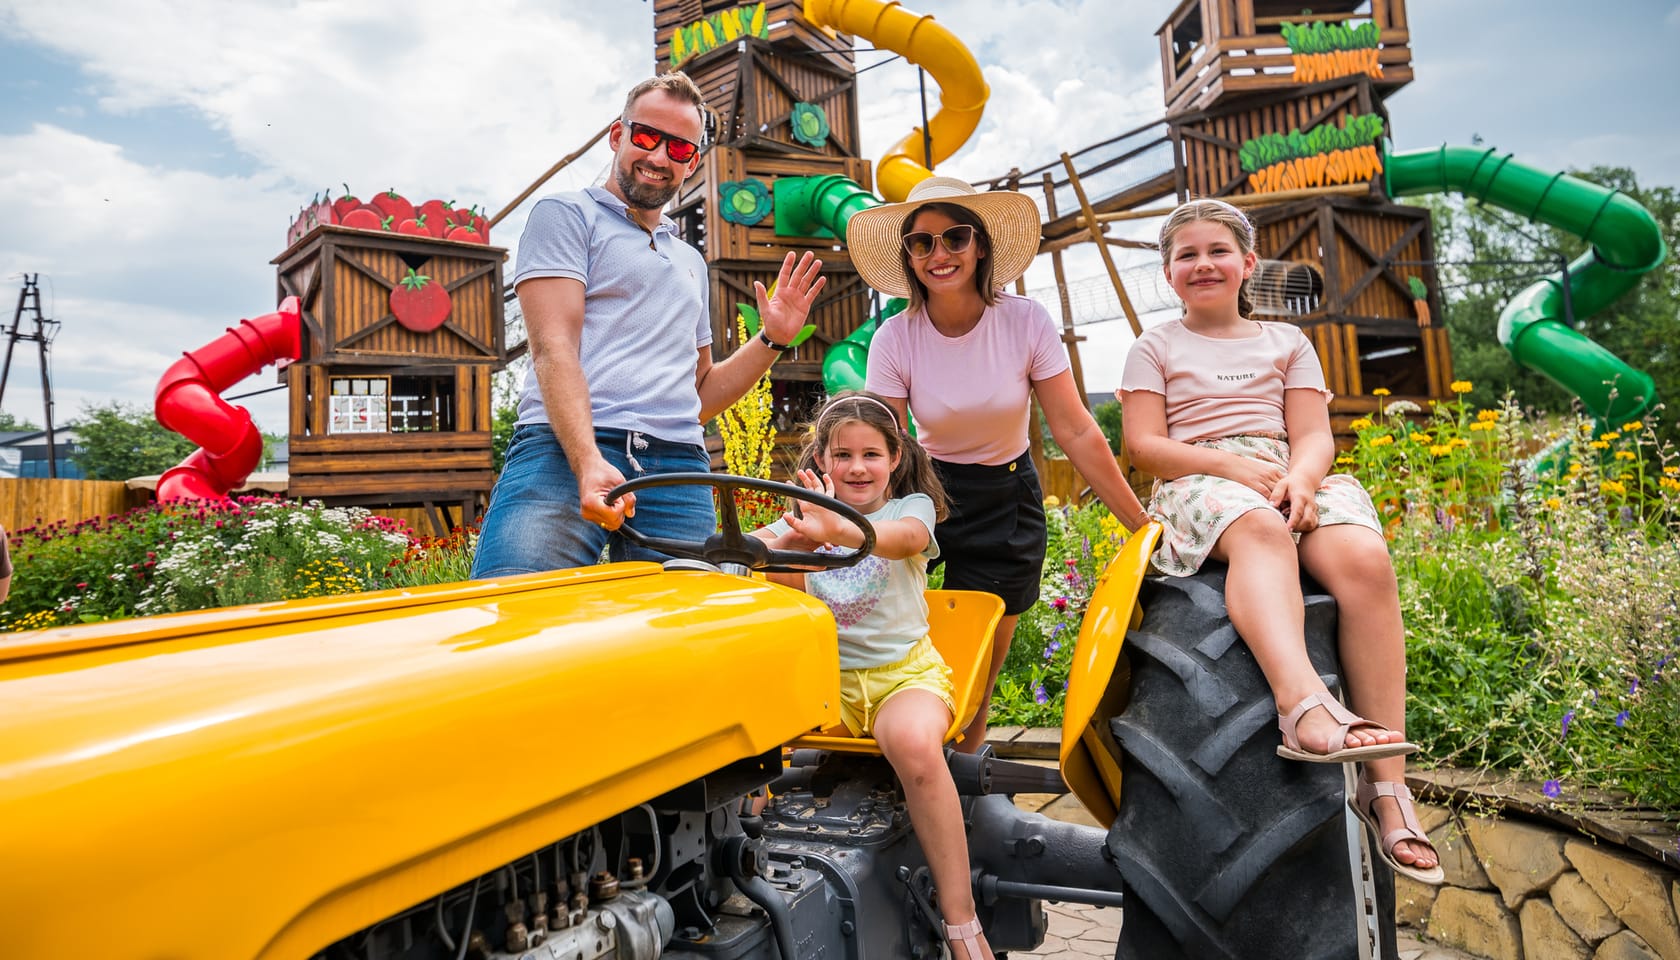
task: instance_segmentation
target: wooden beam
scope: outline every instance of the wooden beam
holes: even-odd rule
[[[1341,195],[1355,195],[1369,192],[1369,183],[1354,184],[1240,195],[1222,198],[1226,202],[1241,207],[1275,203],[1318,196]],[[1135,220],[1168,215],[1175,207],[1162,207],[1095,214],[1098,223]],[[1075,224],[1084,225],[1081,216],[1077,215],[1072,219]]]
[[[1070,185],[1079,201],[1084,222],[1088,227],[1091,238],[1095,241],[1124,313],[1135,336],[1142,336],[1141,323],[1131,302],[1106,243],[1106,239],[1092,209],[1070,155],[1063,151],[1061,158],[1068,174]]]
[[[1075,333],[1073,312],[1067,286],[1061,249],[1051,251],[1051,257],[1063,322],[1062,339],[1069,353],[1070,364],[1082,403],[1088,407],[1081,359],[1076,344],[1084,339]],[[1047,216],[1053,220],[1057,214],[1053,188],[1053,177],[1047,171],[1043,176]]]
[[[512,201],[487,222],[487,226],[495,226],[563,168],[580,157],[607,135],[613,122],[618,122],[616,118],[602,128],[581,147],[567,155],[534,181]]]

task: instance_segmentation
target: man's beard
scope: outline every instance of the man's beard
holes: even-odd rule
[[[676,194],[680,186],[680,182],[674,178],[664,188],[641,182],[636,179],[633,167],[620,167],[616,169],[616,181],[628,205],[637,209],[652,210],[659,210],[664,208]]]

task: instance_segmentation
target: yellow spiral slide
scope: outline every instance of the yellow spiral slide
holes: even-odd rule
[[[806,0],[804,14],[812,23],[869,40],[876,48],[890,51],[927,70],[938,84],[941,92],[941,107],[927,122],[932,149],[925,152],[923,130],[917,126],[878,161],[875,175],[877,191],[889,202],[901,202],[916,183],[930,176],[932,167],[955,153],[976,130],[990,93],[975,57],[964,44],[930,15],[919,15],[903,8],[899,3],[879,0]]]

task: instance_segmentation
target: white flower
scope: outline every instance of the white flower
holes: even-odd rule
[[[1407,400],[1399,400],[1391,403],[1384,407],[1384,414],[1388,416],[1394,416],[1403,413],[1415,413],[1421,411],[1421,407],[1414,402]]]

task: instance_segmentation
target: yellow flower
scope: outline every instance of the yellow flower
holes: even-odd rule
[[[1635,420],[1622,424],[1620,429],[1624,432],[1630,432],[1642,430],[1645,424],[1640,420]]]
[[[1414,431],[1410,434],[1410,438],[1413,442],[1422,444],[1431,442],[1433,438],[1428,434]]]
[[[1485,409],[1477,412],[1477,420],[1481,422],[1486,422],[1497,421],[1500,416],[1499,411],[1489,409]]]
[[[1667,476],[1675,476],[1680,475],[1680,466],[1671,466],[1662,467],[1662,473]]]
[[[1429,451],[1432,456],[1438,457],[1445,456],[1451,453],[1454,448],[1449,444],[1437,444],[1429,446]]]
[[[1391,395],[1391,391],[1386,388],[1377,388],[1371,391],[1373,396],[1384,397]]]
[[[1469,429],[1473,431],[1489,431],[1497,428],[1497,424],[1493,422],[1480,421],[1469,424]]]
[[[1350,426],[1351,430],[1360,431],[1371,428],[1374,423],[1369,419],[1362,417],[1351,422]]]
[[[1054,508],[1059,506],[1060,502],[1058,498],[1054,496],[1048,496],[1044,498],[1043,505],[1047,508]]]
[[[1336,457],[1335,464],[1338,465],[1352,465],[1356,463],[1356,458],[1344,455]]]
[[[1390,445],[1394,443],[1394,438],[1388,434],[1370,439],[1369,446],[1376,447]]]
[[[1579,423],[1579,430],[1583,433],[1591,433],[1594,425],[1588,422]]]
[[[1466,447],[1470,445],[1470,441],[1461,437],[1450,438],[1448,442],[1451,447]]]
[[[1603,440],[1598,440],[1590,442],[1590,446],[1594,449],[1603,450],[1609,448],[1609,443]]]
[[[1574,461],[1569,464],[1568,473],[1572,475],[1579,473],[1583,469],[1582,464],[1578,461]]]
[[[1616,432],[1607,432],[1599,435],[1598,440],[1606,442],[1615,440],[1620,438],[1620,433]]]
[[[1548,508],[1555,510],[1562,507],[1562,499],[1555,497],[1551,497],[1546,499],[1545,503]],[[1680,487],[1680,482],[1676,484]]]
[[[1626,490],[1625,486],[1619,481],[1606,480],[1600,483],[1600,489],[1602,493],[1625,494]]]
[[[1665,476],[1659,479],[1659,484],[1662,489],[1673,491],[1680,491],[1680,480],[1667,476]]]
[[[1615,458],[1619,460],[1624,460],[1631,461],[1636,459],[1636,455],[1631,451],[1622,450],[1615,453]]]
[[[1449,385],[1449,389],[1456,394],[1464,394],[1470,392],[1473,388],[1473,384],[1469,381],[1458,380],[1460,381],[1454,381]]]

